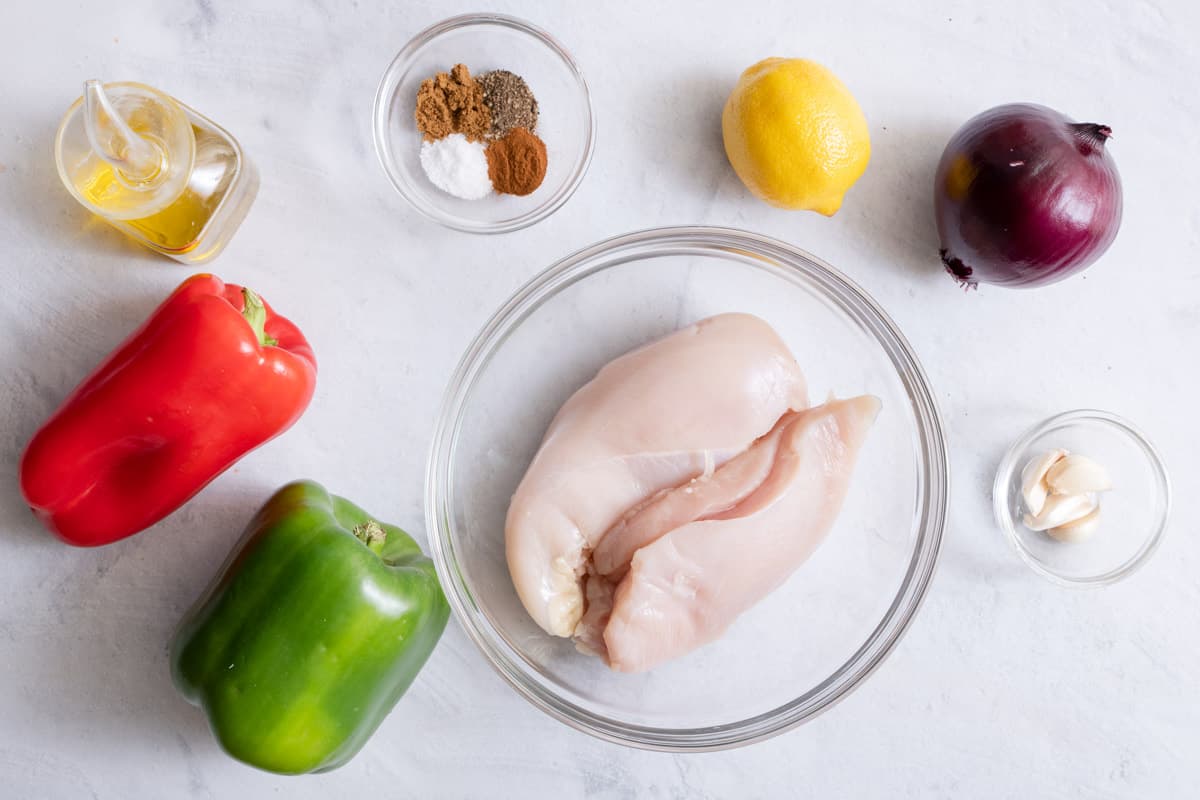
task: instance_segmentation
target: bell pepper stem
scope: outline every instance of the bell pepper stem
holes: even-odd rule
[[[378,555],[384,548],[387,538],[387,533],[377,521],[369,520],[352,528],[352,533],[373,552]]]
[[[255,292],[248,288],[242,288],[244,304],[242,314],[255,333],[259,344],[263,346],[273,346],[277,345],[277,340],[265,334],[266,308],[261,299]]]

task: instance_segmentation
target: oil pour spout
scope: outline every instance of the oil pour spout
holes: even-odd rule
[[[168,168],[167,155],[162,146],[136,133],[113,106],[100,80],[85,81],[83,120],[88,139],[94,152],[113,167],[116,178],[131,189],[146,188]]]

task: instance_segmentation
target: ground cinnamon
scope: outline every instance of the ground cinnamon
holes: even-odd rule
[[[440,139],[453,133],[461,133],[470,141],[479,141],[488,131],[491,124],[491,113],[483,98],[483,87],[473,78],[465,65],[457,64],[448,73],[441,72],[423,81],[418,91],[415,114],[417,125],[426,141]]]
[[[491,141],[486,150],[489,177],[497,192],[523,196],[534,192],[542,184],[547,168],[547,152],[544,142],[526,128],[516,126],[505,137]]]

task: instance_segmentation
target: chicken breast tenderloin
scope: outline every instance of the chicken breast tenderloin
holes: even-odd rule
[[[606,534],[625,514],[662,492],[714,471],[770,431],[786,412],[807,407],[806,386],[799,367],[779,335],[764,321],[748,314],[723,314],[694,324],[614,359],[566,402],[551,423],[538,452],[514,494],[506,520],[506,556],[517,594],[535,622],[551,635],[574,636],[588,604],[599,615],[611,597],[611,581],[597,582],[586,604],[584,583],[592,554]]]
[[[579,636],[588,649],[607,658],[610,668],[639,673],[717,639],[736,618],[782,584],[818,547],[839,513],[860,447],[881,406],[876,397],[862,396],[787,414],[767,437],[697,486],[686,486],[666,494],[642,512],[620,532],[636,542],[604,541],[603,546],[632,552],[627,569],[617,563],[610,574],[589,576],[588,595],[599,600]],[[773,462],[768,475],[758,484],[753,483],[767,457]],[[703,494],[703,502],[690,501]]]

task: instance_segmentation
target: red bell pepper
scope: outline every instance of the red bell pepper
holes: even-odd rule
[[[189,278],[75,390],[34,436],[21,459],[21,491],[37,517],[60,538],[73,545],[92,546],[109,543],[141,531],[170,514],[249,451],[280,434],[298,420],[314,394],[316,362],[309,344],[291,321],[277,315],[251,291],[203,273]]]

